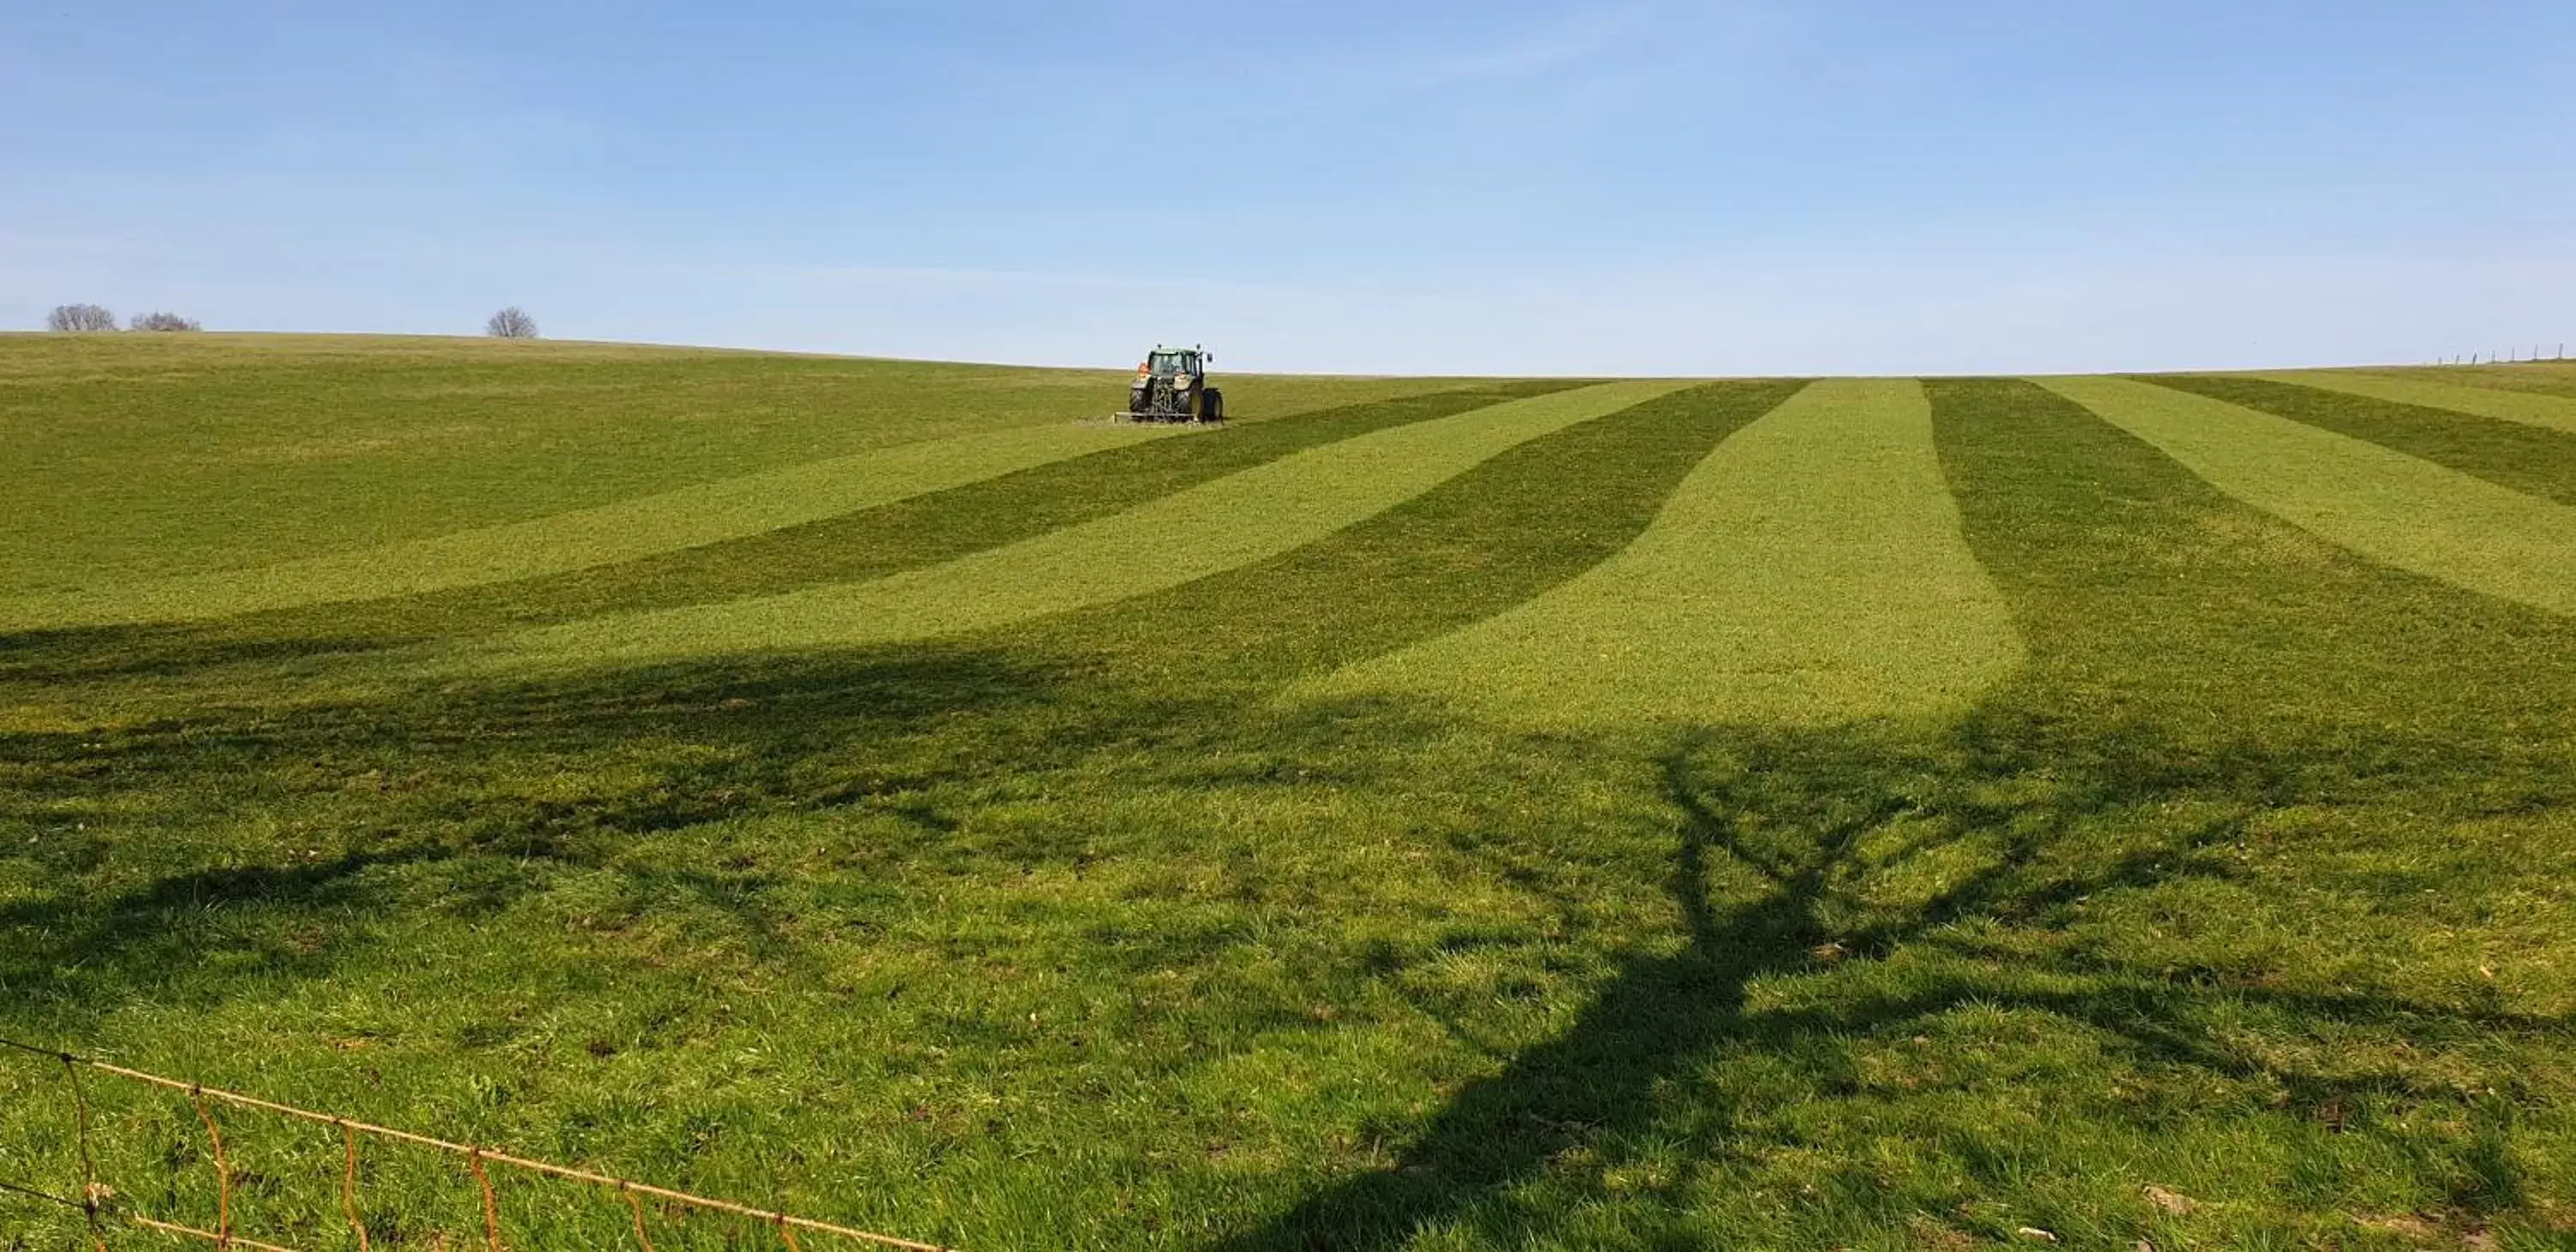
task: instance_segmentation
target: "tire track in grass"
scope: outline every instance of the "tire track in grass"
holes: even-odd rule
[[[614,613],[779,594],[819,585],[862,581],[966,556],[1095,519],[1311,447],[1397,425],[1443,417],[1581,385],[1570,379],[1484,384],[1239,424],[1206,437],[1168,438],[1120,445],[860,510],[738,538],[555,575],[298,612],[242,623],[248,628],[287,633],[429,637],[479,634]]]
[[[1719,446],[1683,483],[1650,527],[1618,555],[1544,596],[1473,626],[1332,676],[1308,689],[1318,696],[1387,692],[1450,700],[1514,725],[1580,727],[1707,722],[1824,724],[1881,717],[1931,716],[1958,710],[2013,670],[2020,650],[2003,600],[1968,551],[1934,449],[1928,403],[1913,381],[1838,380],[1817,383]]]
[[[2212,398],[2357,438],[2463,472],[2496,484],[2565,504],[2576,504],[2576,435],[2514,422],[2341,393],[2267,379],[2238,376],[2159,375],[2138,377],[2141,381]]]
[[[870,644],[965,633],[1144,594],[1279,555],[1402,503],[1514,446],[1680,389],[1681,382],[1641,381],[1592,385],[1379,431],[1290,455],[1102,518],[945,563],[869,581],[762,598],[599,618],[503,637],[464,663],[576,664],[762,650]]]
[[[2564,397],[2438,381],[2342,371],[2301,371],[2259,374],[2252,377],[2391,402],[2505,420],[2576,435],[2576,398]]]
[[[230,616],[264,610],[412,594],[459,586],[497,583],[630,560],[673,549],[708,544],[910,498],[1121,445],[1172,437],[1173,428],[1101,425],[1020,427],[883,448],[653,494],[519,522],[253,568],[0,600],[0,626],[17,630]]]
[[[2576,614],[2576,508],[2545,501],[2372,443],[2198,395],[2119,378],[2042,378],[2038,383],[2157,448],[2226,493],[2375,560],[2477,591],[2562,613]]]

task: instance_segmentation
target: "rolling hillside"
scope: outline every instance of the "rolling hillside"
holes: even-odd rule
[[[1540,380],[1227,377],[1228,428],[1110,426],[1120,374],[584,345],[322,337],[1,335],[0,1034],[364,1118],[963,1247],[1943,1247],[2052,1239],[2066,1246],[2564,1246],[2576,1219],[2576,373],[2556,366],[2037,379]],[[245,1118],[227,1124],[244,1231],[298,1247],[347,1247],[336,1136]],[[215,1194],[187,1100],[91,1088],[101,1173],[138,1207],[209,1225]],[[480,1246],[480,1201],[449,1161],[389,1153],[365,1162],[372,1247]],[[0,1057],[0,1180],[76,1191],[77,1128],[59,1068]],[[511,1247],[616,1246],[630,1214],[579,1189],[521,1185],[498,1196]],[[79,1218],[0,1195],[0,1232],[69,1247]],[[729,1247],[745,1230],[657,1214],[656,1247]]]

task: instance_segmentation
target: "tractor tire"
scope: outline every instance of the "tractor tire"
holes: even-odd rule
[[[1225,420],[1222,391],[1210,387],[1202,392],[1199,401],[1198,421],[1207,424],[1222,424]]]

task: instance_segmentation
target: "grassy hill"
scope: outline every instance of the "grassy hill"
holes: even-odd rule
[[[569,344],[206,335],[0,338],[0,482],[0,1034],[390,1124],[964,1247],[1944,1247],[2056,1239],[2064,1246],[2567,1246],[2576,1218],[2576,375],[2551,366],[2127,378],[1663,381],[1226,378],[1233,426],[1203,433],[1081,423],[1116,404],[1120,375]],[[335,1135],[240,1113],[225,1120],[243,1232],[301,1248],[346,1246]],[[211,1225],[211,1162],[187,1100],[92,1083],[101,1171],[143,1212]],[[361,1200],[376,1248],[480,1246],[480,1199],[452,1160],[388,1149],[367,1156]],[[0,1180],[76,1190],[77,1139],[60,1069],[0,1056]],[[633,1236],[613,1197],[522,1180],[497,1197],[513,1248],[612,1246]],[[0,1228],[30,1247],[75,1246],[77,1222],[0,1193]],[[656,1247],[726,1247],[767,1234],[653,1213]]]

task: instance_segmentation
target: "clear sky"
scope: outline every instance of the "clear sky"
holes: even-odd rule
[[[471,333],[501,303],[527,306],[549,335],[1118,367],[1155,339],[1206,341],[1225,367],[1404,372],[1594,373],[1949,372],[2407,361],[2576,340],[2576,4],[2053,0],[2042,2],[1165,3],[175,4],[0,0],[0,325],[33,328],[60,301],[179,310],[217,328]]]

